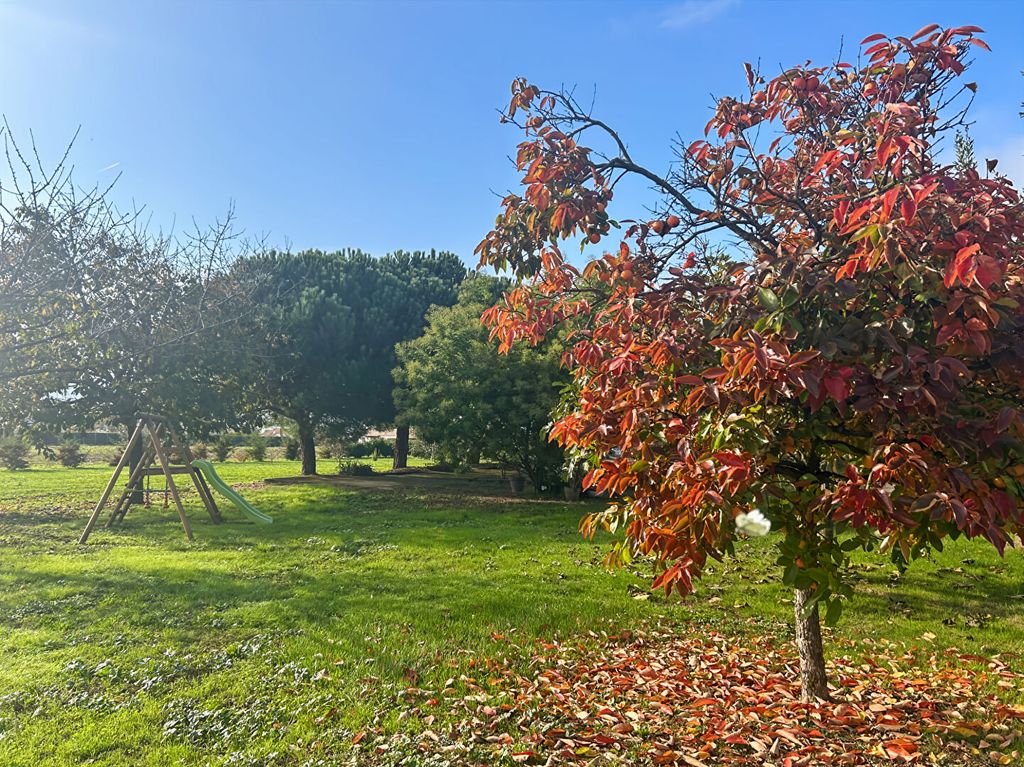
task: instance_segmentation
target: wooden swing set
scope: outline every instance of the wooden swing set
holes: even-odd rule
[[[149,506],[151,493],[163,494],[166,508],[168,495],[174,502],[183,528],[188,539],[193,540],[192,531],[184,510],[179,490],[174,480],[175,475],[188,475],[214,523],[219,524],[222,520],[210,488],[202,474],[192,464],[194,457],[187,442],[181,439],[171,422],[164,417],[151,414],[142,414],[110,479],[79,539],[79,544],[85,544],[111,495],[122,472],[135,452],[141,449],[141,458],[130,473],[125,489],[114,506],[106,524],[108,528],[122,521],[136,498],[141,495],[145,498],[144,505]],[[150,477],[163,475],[166,486],[161,490],[153,490],[149,487]],[[183,463],[171,463],[172,459],[181,459]]]

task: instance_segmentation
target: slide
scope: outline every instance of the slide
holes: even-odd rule
[[[256,509],[239,494],[223,481],[216,472],[212,463],[206,460],[194,460],[191,465],[200,470],[208,483],[222,495],[228,498],[238,509],[251,518],[258,522],[269,524],[273,522],[272,518]]]

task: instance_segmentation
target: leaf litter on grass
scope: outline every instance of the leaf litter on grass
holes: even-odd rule
[[[476,664],[483,677],[453,680],[442,690],[406,689],[399,718],[417,717],[425,727],[417,747],[421,754],[457,753],[457,764],[588,765],[592,764],[713,765],[832,765],[907,764],[983,765],[1024,763],[1024,677],[1017,657],[968,655],[952,650],[924,654],[889,641],[836,642],[829,666],[833,701],[800,702],[797,659],[791,647],[772,637],[739,638],[714,632],[688,636],[651,630],[609,637],[595,644],[540,642],[530,649],[529,672],[507,660],[485,659]],[[360,737],[367,765],[390,749],[383,733]],[[437,721],[455,721],[451,727],[430,729]]]

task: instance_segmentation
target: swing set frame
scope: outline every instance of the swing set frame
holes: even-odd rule
[[[79,539],[79,544],[86,543],[132,454],[138,448],[143,449],[141,458],[129,475],[127,485],[114,506],[105,526],[109,528],[123,521],[137,495],[141,493],[149,496],[148,481],[151,476],[164,476],[166,484],[164,492],[172,498],[187,539],[193,541],[193,536],[174,477],[184,475],[189,477],[214,524],[219,524],[222,519],[210,488],[202,474],[192,464],[194,457],[187,442],[182,440],[171,422],[166,417],[142,413],[110,479]],[[182,456],[185,464],[172,464],[170,459],[175,456]]]

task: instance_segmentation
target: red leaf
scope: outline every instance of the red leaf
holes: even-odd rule
[[[933,23],[924,26],[911,36],[910,37],[911,40],[915,40],[928,34],[940,28],[938,24]]]
[[[901,190],[898,186],[886,192],[883,196],[881,212],[881,220],[885,222],[888,218],[890,213]]]
[[[923,187],[914,193],[913,198],[916,205],[920,206],[923,201],[934,192],[939,185],[939,181],[936,181]]]
[[[830,373],[823,379],[823,384],[829,395],[838,403],[843,404],[850,394],[850,386],[846,376],[842,375],[845,370],[839,373]]]
[[[975,243],[960,249],[950,262],[945,273],[944,283],[947,288],[951,287],[958,281],[965,285],[969,285],[974,278],[977,268],[977,260],[975,256],[980,250],[980,244]]]

